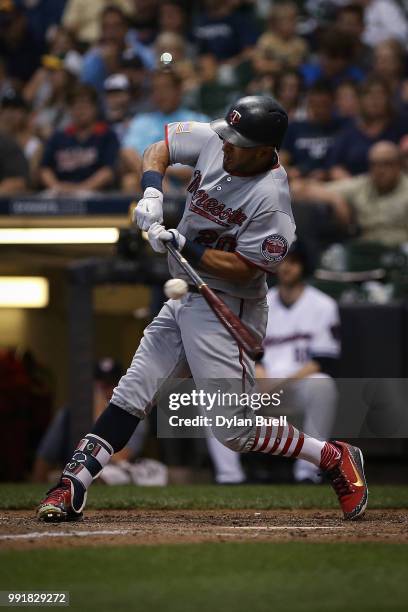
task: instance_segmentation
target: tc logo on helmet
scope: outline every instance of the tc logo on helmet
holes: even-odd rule
[[[282,236],[277,234],[273,234],[265,238],[261,246],[261,251],[262,255],[265,259],[269,261],[276,262],[280,261],[284,258],[288,251],[288,243],[286,239]]]
[[[239,123],[242,116],[236,109],[232,110],[229,116],[229,122],[231,125],[235,125]]]

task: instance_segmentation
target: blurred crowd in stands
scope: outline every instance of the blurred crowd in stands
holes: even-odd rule
[[[163,137],[165,123],[188,120],[204,121],[223,115],[233,100],[245,94],[273,94],[290,115],[290,126],[279,156],[289,174],[295,209],[308,209],[310,203],[325,210],[327,245],[335,239],[358,236],[394,247],[408,241],[408,177],[408,0],[195,0],[0,0],[0,194],[12,195],[28,191],[48,196],[81,195],[102,191],[140,192],[141,157],[146,146]],[[165,187],[168,194],[183,195],[192,170],[179,165],[168,170]],[[318,228],[321,243],[321,220],[309,223],[311,240]]]

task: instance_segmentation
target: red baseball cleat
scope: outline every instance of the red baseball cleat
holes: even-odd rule
[[[362,452],[359,448],[350,445],[345,442],[331,442],[341,453],[341,457],[338,463],[333,467],[325,471],[337,495],[346,520],[354,520],[361,517],[364,513],[367,505],[368,494],[368,490],[364,472],[364,464]]]
[[[75,485],[70,478],[63,477],[58,484],[47,492],[47,495],[37,508],[37,519],[47,522],[53,522],[74,521],[81,520],[83,515],[82,508],[85,503],[86,493],[84,494],[82,507],[77,511],[73,510],[72,499],[74,495],[74,489]]]

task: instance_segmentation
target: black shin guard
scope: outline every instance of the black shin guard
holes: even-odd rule
[[[92,433],[107,441],[115,452],[120,451],[126,445],[140,421],[139,418],[127,412],[114,404],[110,403],[104,411],[99,417],[92,428]]]

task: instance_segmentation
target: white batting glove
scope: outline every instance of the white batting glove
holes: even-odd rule
[[[149,186],[144,192],[143,197],[134,210],[132,221],[137,224],[140,229],[147,231],[153,223],[162,223],[163,219],[163,194],[157,189]]]
[[[159,223],[153,223],[150,227],[148,233],[148,239],[154,251],[161,253],[165,253],[166,251],[165,242],[172,241],[179,250],[182,250],[186,242],[186,238],[175,229],[166,230],[164,226]]]

